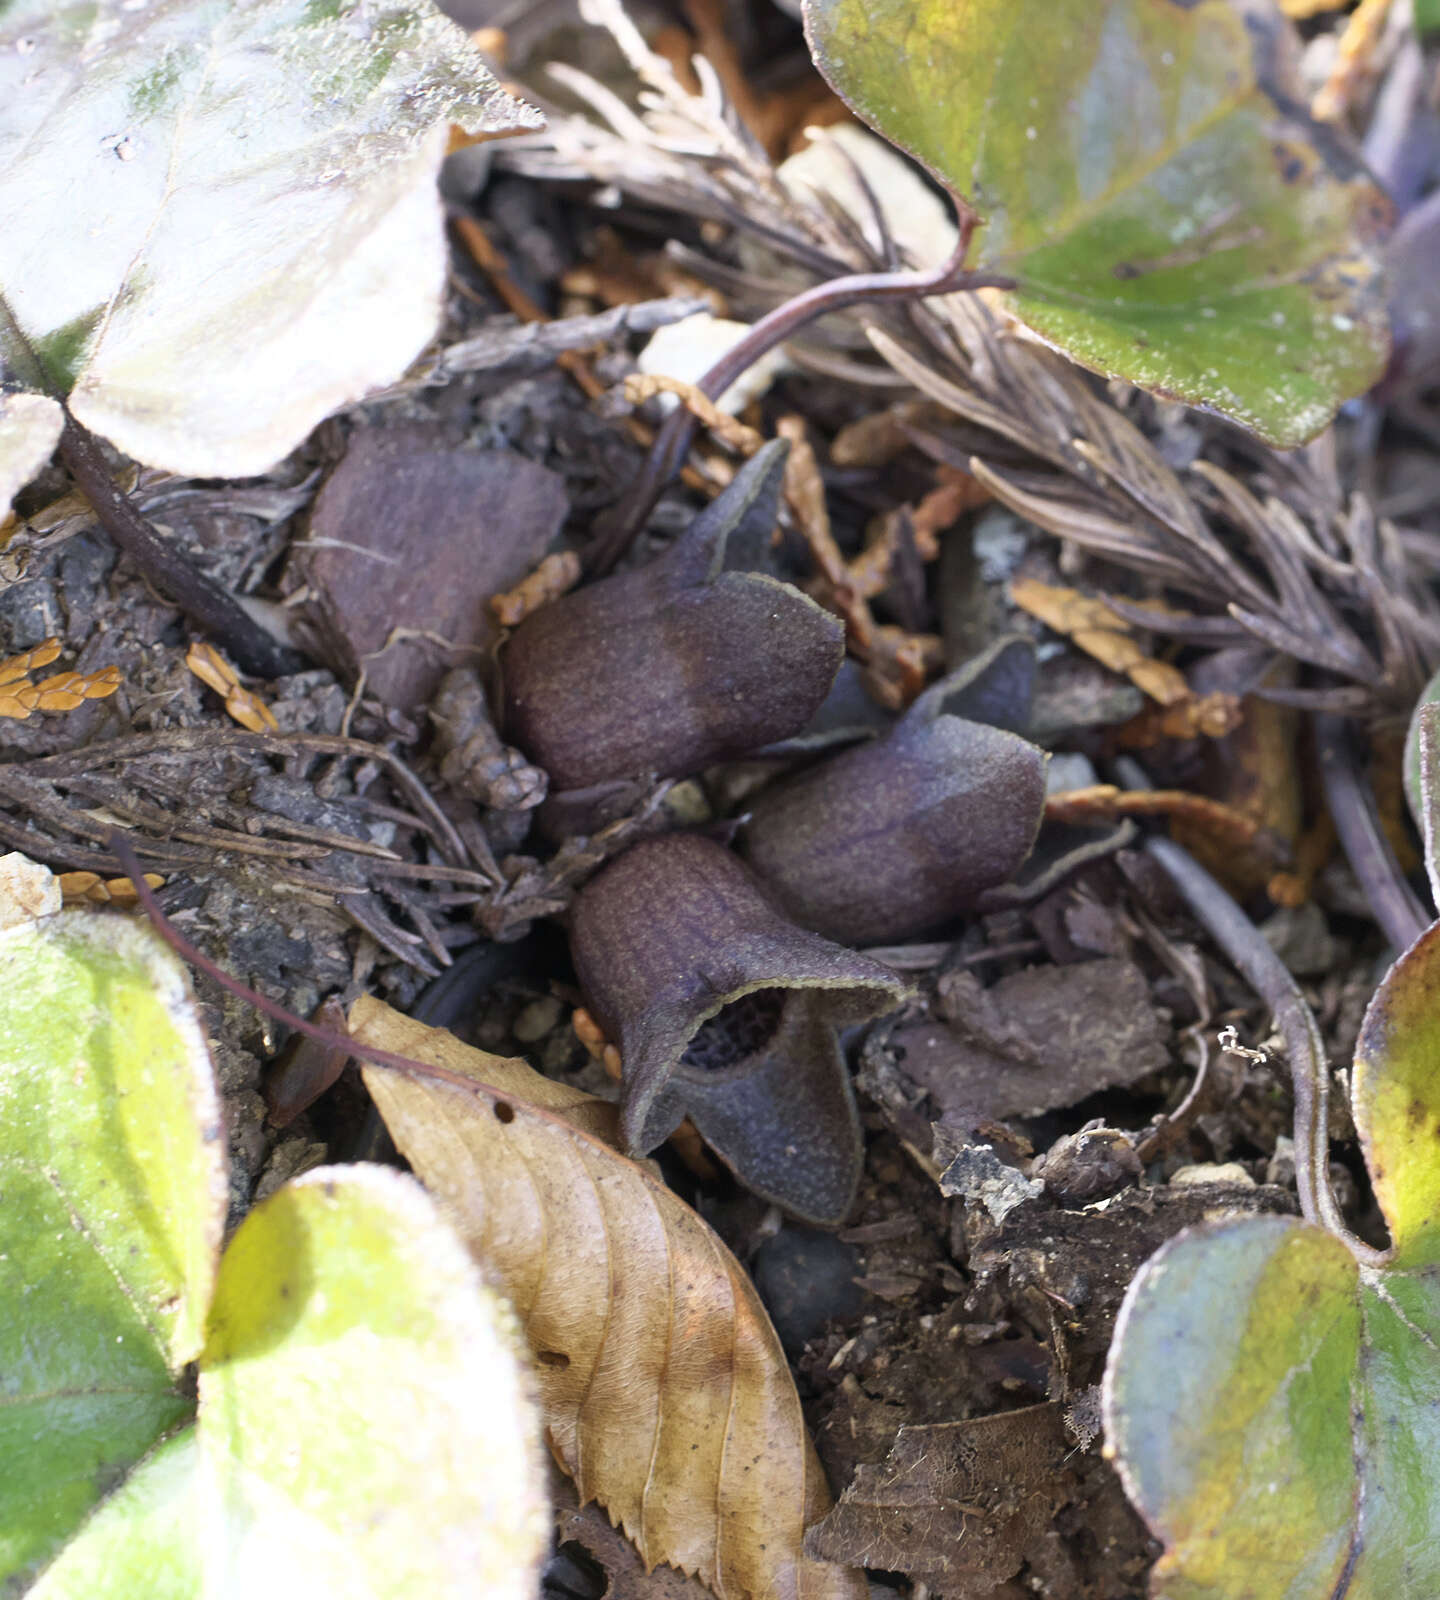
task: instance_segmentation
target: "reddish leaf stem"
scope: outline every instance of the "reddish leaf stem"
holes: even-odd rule
[[[968,270],[964,264],[979,216],[956,195],[958,238],[952,255],[937,267],[921,271],[856,273],[813,286],[768,313],[700,379],[697,388],[711,400],[718,400],[754,362],[818,317],[861,304],[913,299],[986,287],[1013,289],[1016,281],[1006,275]],[[625,498],[597,522],[597,534],[588,556],[588,573],[595,578],[611,571],[637,536],[665,487],[679,469],[694,440],[699,420],[679,405],[660,428],[642,472]]]
[[[346,1033],[320,1025],[301,1017],[239,981],[187,940],[165,916],[144,878],[143,869],[128,839],[118,831],[111,833],[106,844],[131,881],[139,901],[158,934],[174,949],[181,959],[260,1012],[333,1050],[346,1052],[349,1056],[409,1075],[441,1082],[489,1100],[506,1122],[510,1118],[499,1110],[518,1098],[494,1086],[455,1071],[367,1044]],[[576,1138],[591,1143],[600,1142],[551,1110],[525,1101],[526,1114],[563,1128]],[[611,1149],[617,1160],[628,1159]]]

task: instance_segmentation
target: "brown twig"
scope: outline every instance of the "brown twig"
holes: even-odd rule
[[[116,484],[93,436],[67,412],[58,451],[106,532],[139,566],[147,578],[197,626],[215,638],[245,673],[269,679],[303,669],[305,662],[298,654],[281,644],[242,607],[236,598],[195,568],[175,546],[165,541]]]

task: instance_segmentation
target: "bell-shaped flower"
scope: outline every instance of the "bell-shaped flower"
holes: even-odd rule
[[[1010,638],[925,691],[883,737],[857,744],[764,791],[755,799],[742,838],[746,859],[794,920],[835,940],[857,944],[907,938],[937,926],[969,908],[985,890],[1006,882],[1023,863],[1034,844],[1044,810],[1046,753],[1017,734],[970,717],[1012,713],[1033,677],[1033,645]]]
[[[803,729],[825,698],[843,656],[843,625],[797,589],[759,571],[734,569],[759,560],[757,530],[772,531],[786,446],[776,444],[756,453],[721,497],[660,558],[641,568],[595,582],[538,610],[520,624],[501,654],[507,737],[549,774],[553,794],[648,777],[681,777],[788,737]]]
[[[622,1066],[622,1134],[631,1153],[646,1154],[669,1136],[686,1116],[745,1186],[807,1221],[841,1222],[853,1202],[863,1150],[852,1088],[836,1031],[899,1004],[905,986],[884,966],[796,926],[781,914],[735,855],[707,837],[679,832],[644,840],[604,868],[579,894],[570,913],[571,950],[589,1011],[620,1051]]]

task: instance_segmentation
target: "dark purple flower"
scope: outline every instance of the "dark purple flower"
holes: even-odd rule
[[[622,1134],[632,1153],[648,1153],[687,1117],[747,1187],[809,1221],[836,1223],[850,1210],[860,1170],[861,1142],[851,1086],[835,1030],[896,1005],[906,991],[887,968],[797,927],[778,912],[741,862],[720,844],[696,834],[670,834],[642,841],[605,868],[577,897],[570,915],[571,950],[589,1010],[620,1051],[623,1071]]]
[[[1034,844],[1045,804],[1044,752],[1016,734],[953,713],[953,705],[982,703],[997,669],[1013,670],[1015,648],[1004,640],[979,663],[970,665],[926,690],[887,735],[858,745],[766,790],[754,802],[742,842],[749,862],[786,911],[803,925],[846,943],[868,943],[917,935],[970,907],[982,892],[1011,878]]]
[[[797,589],[760,572],[725,569],[731,538],[750,546],[756,526],[771,528],[784,446],[771,446],[747,463],[728,490],[668,551],[647,566],[591,584],[544,607],[522,622],[502,651],[507,737],[549,773],[552,791],[588,790],[620,780],[683,776],[799,732],[824,700],[843,656],[843,626]]]

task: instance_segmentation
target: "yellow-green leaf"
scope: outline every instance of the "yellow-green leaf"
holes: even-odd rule
[[[1440,1262],[1440,926],[1437,922],[1389,970],[1367,1009],[1353,1064],[1352,1103],[1374,1190],[1391,1232],[1399,1265],[1434,1266]]]
[[[201,1526],[197,1482],[198,1452],[194,1427],[188,1427],[156,1448],[102,1504],[29,1592],[27,1600],[122,1600],[197,1600],[202,1591],[202,1552],[208,1531]]]
[[[820,69],[863,118],[969,199],[984,220],[971,264],[1015,277],[1014,311],[1039,334],[1088,367],[1233,417],[1276,444],[1295,445],[1321,430],[1344,399],[1370,387],[1386,365],[1388,329],[1377,256],[1389,205],[1335,132],[1307,118],[1293,74],[1294,33],[1273,6],[1257,0],[804,0],[810,42]]]
[[[194,1407],[177,1378],[199,1350],[224,1222],[226,1183],[221,1115],[208,1056],[181,967],[147,928],[124,917],[74,911],[0,931],[0,1307],[0,1579],[46,1558],[126,1471]]]
[[[469,1254],[414,1180],[382,1167],[319,1168],[281,1189],[247,1216],[223,1258],[201,1370],[199,1423],[208,1592],[260,1596],[281,1581],[283,1593],[338,1600],[531,1600],[548,1529],[539,1458],[539,1422],[517,1356],[522,1345],[509,1308],[484,1286]]]
[[[1180,1235],[1147,1263],[1131,1286],[1118,1323],[1104,1383],[1107,1439],[1127,1489],[1166,1549],[1155,1571],[1152,1594],[1178,1600],[1426,1600],[1440,1592],[1440,1166],[1440,930],[1437,923],[1397,962],[1371,1002],[1357,1049],[1351,1100],[1375,1191],[1392,1233],[1392,1249],[1385,1256],[1297,1219],[1245,1217]]]

